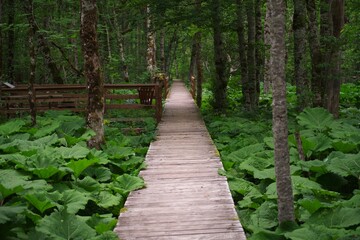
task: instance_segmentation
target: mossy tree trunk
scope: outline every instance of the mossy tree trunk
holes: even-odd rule
[[[96,0],[81,0],[81,33],[82,47],[84,58],[84,71],[88,89],[87,123],[90,128],[97,134],[87,142],[89,147],[99,149],[105,140],[104,135],[103,117],[104,113],[104,81],[101,68],[99,53],[99,49],[97,37],[97,9]]]

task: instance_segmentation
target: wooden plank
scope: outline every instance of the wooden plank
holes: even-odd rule
[[[128,240],[133,239],[167,239],[185,240],[208,239],[212,240],[225,239],[244,240],[246,238],[238,218],[227,182],[226,177],[218,175],[218,170],[222,168],[219,156],[196,106],[182,83],[174,83],[170,95],[165,105],[164,115],[158,127],[156,140],[150,146],[145,159],[148,167],[140,173],[146,184],[146,188],[130,193],[115,229],[120,239]]]

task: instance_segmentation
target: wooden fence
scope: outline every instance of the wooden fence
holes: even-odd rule
[[[158,122],[161,120],[162,112],[162,100],[164,85],[163,83],[157,83],[153,84],[105,84],[105,112],[114,109],[155,109],[155,117]],[[35,91],[34,93],[35,97],[36,112],[42,112],[48,110],[70,110],[76,112],[82,112],[86,111],[88,98],[87,91],[87,87],[84,85],[34,85]],[[13,88],[2,87],[0,90],[0,113],[9,116],[17,113],[26,112],[30,112],[28,89],[26,85],[19,85]],[[122,93],[118,90],[132,90],[130,89],[136,90],[135,93]],[[165,85],[165,87],[165,93],[167,90]]]

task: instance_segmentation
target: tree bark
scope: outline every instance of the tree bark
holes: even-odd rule
[[[3,38],[2,31],[0,31],[0,82],[2,81],[3,77]],[[0,0],[0,22],[2,22],[3,16],[3,0]],[[0,88],[1,90],[1,85]]]
[[[30,73],[28,85],[28,96],[30,111],[31,121],[33,126],[36,125],[36,101],[34,85],[35,84],[36,64],[36,53],[34,40],[37,29],[33,14],[33,0],[27,0],[25,3],[25,7],[29,24],[29,28],[28,39],[29,46],[30,68]]]
[[[248,69],[247,60],[245,39],[244,28],[244,16],[245,14],[243,6],[243,0],[238,0],[236,1],[237,5],[237,27],[238,47],[239,55],[240,67],[241,77],[242,91],[244,104],[246,102],[247,94],[246,87],[248,84]]]
[[[290,172],[290,161],[288,145],[288,125],[286,99],[285,59],[286,50],[285,41],[285,0],[269,0],[272,8],[272,18],[271,28],[272,32],[271,47],[271,68],[273,87],[273,131],[275,147],[275,165],[276,181],[278,200],[278,216],[279,224],[281,225],[287,222],[294,222],[294,208],[292,186]]]
[[[255,51],[256,73],[256,88],[257,96],[256,103],[257,105],[259,101],[260,91],[260,81],[263,81],[264,58],[264,47],[263,49],[264,43],[264,38],[262,20],[262,15],[261,8],[263,4],[263,0],[255,0],[255,43],[256,43],[255,47]]]
[[[90,128],[97,134],[88,141],[88,147],[100,149],[101,145],[105,142],[104,133],[103,117],[104,113],[104,80],[101,69],[99,54],[99,50],[96,27],[97,27],[97,9],[96,0],[81,0],[81,31],[80,31],[82,43],[82,49],[84,57],[84,71],[88,89],[87,123]]]
[[[245,108],[249,111],[255,111],[257,108],[258,99],[258,95],[257,91],[258,87],[256,76],[256,64],[257,66],[255,55],[255,34],[256,36],[255,29],[255,15],[254,0],[246,0],[246,7],[248,26],[248,35],[247,33],[248,39],[247,57],[248,75],[248,82],[245,86]]]
[[[160,40],[160,55],[161,69],[160,67],[161,71],[161,72],[166,73],[166,66],[165,49],[165,36],[166,38],[165,30],[163,30],[161,31]]]
[[[192,44],[190,62],[188,79],[190,86],[190,92],[193,98],[194,100],[196,92],[194,80],[195,78],[196,57],[197,51],[196,46],[197,48],[196,40],[196,36],[194,35],[193,37]]]
[[[297,105],[298,111],[301,112],[304,108],[308,106],[309,101],[308,97],[309,95],[308,82],[306,74],[306,20],[307,22],[306,13],[304,10],[306,8],[306,4],[305,0],[294,0],[293,33],[294,31],[294,78],[296,83]]]
[[[147,14],[146,18],[147,38],[147,53],[146,57],[147,61],[147,69],[150,75],[151,82],[152,81],[153,81],[155,74],[156,69],[155,54],[156,56],[155,47],[155,35],[154,30],[152,25],[151,14],[150,6],[148,5],[147,4],[146,10],[146,14]]]
[[[9,27],[7,40],[8,42],[8,47],[7,66],[7,77],[9,82],[14,83],[14,64],[15,44],[15,32],[14,28],[15,8],[15,0],[11,0],[9,1],[8,2],[8,25]]]
[[[311,75],[312,75],[311,82],[311,89],[313,96],[312,102],[314,106],[318,106],[318,107],[322,106],[322,99],[321,92],[323,88],[321,78],[321,70],[320,63],[322,62],[322,58],[320,48],[320,42],[318,29],[317,18],[317,9],[315,0],[306,0],[307,13],[309,21],[308,31],[309,47],[310,47],[311,63],[312,68]]]
[[[117,15],[114,8],[113,12],[114,14],[114,26],[116,30],[116,34],[118,42],[119,51],[123,76],[125,82],[129,82],[129,75],[128,64],[126,63],[125,50],[125,42],[124,35],[120,29],[124,30],[121,28],[117,18]]]
[[[332,50],[331,57],[332,57],[331,62],[330,76],[329,80],[326,85],[326,104],[324,107],[337,118],[339,115],[340,89],[341,83],[341,45],[339,39],[341,35],[341,31],[344,25],[344,0],[333,0],[331,7],[332,27],[332,35],[335,41],[332,43],[331,52]]]
[[[202,88],[203,76],[202,59],[202,55],[201,57],[202,51],[202,46],[201,42],[202,36],[201,32],[197,32],[195,35],[196,43],[196,65],[197,75],[196,82],[197,80],[196,91],[196,102],[198,107],[200,108],[202,104]]]
[[[212,15],[213,19],[213,30],[214,50],[215,70],[216,68],[214,87],[214,101],[213,106],[215,110],[221,112],[226,110],[227,100],[227,92],[226,90],[228,81],[227,78],[227,68],[226,70],[227,59],[224,50],[222,32],[221,26],[220,9],[220,0],[213,0],[212,3],[213,11]]]
[[[269,51],[271,43],[271,5],[269,1],[267,1],[266,6],[266,12],[264,28],[264,38],[265,52],[264,73],[264,91],[265,95],[270,93],[272,89],[271,74],[270,70],[271,70],[270,64],[271,60],[270,61],[271,55]]]

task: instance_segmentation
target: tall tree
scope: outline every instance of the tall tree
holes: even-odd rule
[[[276,183],[278,199],[278,219],[280,225],[287,222],[294,222],[294,208],[292,186],[290,174],[290,161],[288,145],[288,125],[286,99],[285,59],[286,50],[285,41],[285,0],[270,0],[272,10],[271,25],[272,36],[271,41],[271,68],[273,87],[273,131],[275,147],[275,163]]]
[[[30,68],[30,73],[28,87],[28,94],[30,110],[31,119],[32,125],[36,125],[36,102],[34,85],[36,76],[36,59],[35,40],[35,36],[37,29],[37,28],[36,24],[34,20],[33,5],[33,0],[28,0],[26,1],[25,2],[25,8],[29,24],[29,31],[28,40],[29,46]]]
[[[84,71],[88,89],[87,123],[90,128],[97,134],[88,141],[88,146],[99,149],[105,140],[104,135],[103,114],[104,116],[104,80],[101,69],[97,36],[97,9],[96,0],[81,0],[81,31],[80,31],[82,43],[82,49],[84,57]]]
[[[203,76],[202,57],[202,33],[200,30],[195,34],[196,48],[196,62],[197,76],[196,81],[197,79],[196,91],[197,89],[196,96],[196,102],[198,107],[201,107],[202,103],[202,90]],[[198,15],[201,15],[202,9],[201,4],[201,0],[195,0],[196,9],[195,9]]]
[[[8,2],[8,25],[9,27],[8,32],[8,36],[7,40],[8,46],[7,67],[7,76],[10,82],[14,82],[14,66],[15,46],[15,32],[14,28],[15,20],[15,0],[6,1]]]
[[[155,74],[156,68],[156,51],[155,38],[155,34],[152,21],[152,15],[151,10],[149,5],[147,5],[146,10],[146,20],[147,40],[147,53],[146,57],[147,61],[147,69],[150,75],[151,80],[153,80]]]
[[[248,84],[248,69],[247,60],[245,39],[244,20],[245,22],[244,17],[245,13],[243,5],[244,5],[243,0],[238,0],[236,1],[237,11],[237,30],[238,46],[240,66],[241,77],[242,91],[244,98],[244,104],[247,100],[246,99],[247,94],[245,86],[249,85]]]
[[[226,90],[228,81],[227,76],[227,59],[225,53],[222,33],[220,11],[221,11],[220,4],[220,0],[212,0],[212,20],[214,47],[215,72],[214,90],[213,88],[214,94],[214,101],[213,106],[216,111],[224,111],[226,107],[227,101],[227,92]]]
[[[271,56],[269,52],[270,47],[271,43],[270,44],[271,36],[271,5],[269,1],[267,1],[266,6],[266,12],[264,24],[264,45],[265,51],[264,56],[265,54],[264,67],[264,93],[270,93],[272,88],[271,87],[272,83],[271,83],[270,60]]]
[[[307,13],[309,26],[308,27],[309,31],[308,32],[308,37],[311,59],[311,64],[312,68],[311,75],[311,91],[313,96],[313,100],[312,102],[314,106],[322,106],[322,99],[321,92],[323,88],[321,78],[321,66],[322,58],[320,48],[320,43],[318,27],[318,22],[317,18],[318,18],[316,2],[315,0],[306,0]]]
[[[0,82],[2,81],[3,75],[3,38],[2,31],[0,31]],[[0,23],[2,22],[3,16],[3,0],[0,0]],[[1,90],[1,85],[0,88]]]
[[[258,87],[256,75],[256,66],[257,64],[255,56],[256,51],[255,50],[255,38],[256,34],[255,29],[255,15],[254,0],[246,0],[246,8],[248,27],[247,37],[248,37],[247,59],[248,73],[248,79],[247,84],[244,85],[245,89],[245,106],[247,110],[252,111],[257,110],[258,99],[258,95],[257,91]]]
[[[294,0],[293,33],[294,31],[294,78],[296,83],[297,103],[299,112],[301,111],[309,104],[308,97],[309,93],[307,77],[306,70],[306,22],[307,24],[306,11],[303,10],[306,9],[306,4],[305,0]]]
[[[264,58],[264,40],[263,25],[262,20],[263,18],[261,9],[263,4],[263,0],[255,0],[255,43],[256,43],[255,47],[255,51],[256,73],[256,89],[258,97],[260,94],[260,80],[261,82],[263,78]],[[258,103],[258,98],[257,101]]]

